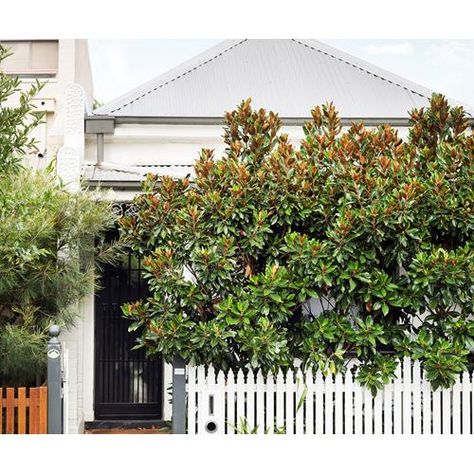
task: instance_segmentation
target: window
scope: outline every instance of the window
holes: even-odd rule
[[[5,47],[9,49],[12,55],[5,59],[0,65],[1,69],[6,73],[23,77],[53,77],[57,74],[58,66],[58,40],[52,40],[14,41],[5,40],[1,40],[0,43]]]

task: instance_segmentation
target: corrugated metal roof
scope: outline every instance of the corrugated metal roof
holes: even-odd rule
[[[252,97],[254,106],[273,110],[285,118],[308,117],[313,106],[332,100],[343,118],[388,118],[407,117],[408,111],[415,107],[426,106],[432,91],[325,44],[314,40],[270,40],[248,39],[244,40],[227,40],[96,110],[96,115],[112,115],[118,117],[184,117],[222,117],[224,111],[233,109],[243,98]],[[462,104],[470,114],[474,115],[473,108]],[[451,100],[452,105],[461,103]]]
[[[95,185],[100,185],[102,184],[106,186],[111,183],[115,186],[120,186],[120,182],[125,187],[139,187],[142,182],[148,173],[163,175],[167,175],[177,179],[183,178],[187,176],[194,177],[194,169],[192,165],[141,165],[126,167],[119,167],[115,164],[111,163],[100,166],[90,164],[83,167],[82,174],[83,179],[90,184]]]

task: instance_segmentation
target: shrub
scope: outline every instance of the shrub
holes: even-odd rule
[[[100,199],[100,195],[84,191],[70,194],[54,175],[53,170],[37,171],[23,169],[23,157],[36,145],[30,133],[43,117],[34,110],[32,99],[42,87],[39,83],[22,93],[19,80],[6,75],[0,71],[0,383],[12,385],[40,383],[45,373],[47,329],[53,322],[65,328],[73,325],[77,311],[77,302],[94,287],[94,254],[100,260],[110,260],[112,250],[101,244],[104,233],[112,224],[114,219],[110,204]],[[0,45],[0,62],[8,53]]]
[[[357,356],[360,365],[359,380],[375,391],[395,376],[395,356],[409,355],[421,359],[434,386],[448,387],[467,364],[474,336],[473,307],[474,280],[473,236],[474,222],[474,135],[467,133],[467,120],[461,107],[450,107],[442,95],[433,95],[429,108],[411,111],[411,127],[405,143],[388,124],[370,130],[356,122],[343,132],[338,114],[332,103],[312,109],[300,146],[295,148],[281,131],[277,113],[251,109],[250,99],[225,116],[224,141],[227,146],[224,156],[216,160],[212,150],[203,149],[194,166],[195,178],[176,179],[150,175],[143,185],[143,194],[135,198],[138,214],[121,219],[122,238],[142,259],[151,292],[149,299],[124,305],[124,315],[132,320],[130,330],[139,330],[139,343],[151,353],[161,352],[168,361],[174,353],[195,364],[213,364],[218,368],[252,366],[268,370],[292,365],[294,357],[327,373],[345,370],[346,360]]]

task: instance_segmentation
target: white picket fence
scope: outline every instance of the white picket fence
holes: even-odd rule
[[[214,368],[196,367],[187,367],[187,422],[189,434],[204,434],[208,433],[233,434],[241,430],[242,420],[259,434],[279,432],[283,428],[286,434],[315,434],[319,435],[340,434],[474,434],[474,380],[468,372],[461,374],[452,388],[433,391],[420,368],[420,362],[405,358],[397,369],[397,377],[392,384],[388,384],[373,397],[369,390],[359,384],[350,370],[343,375],[323,377],[319,371],[315,376],[310,370],[304,373],[299,369],[264,377],[261,372],[244,374],[241,370],[235,375],[232,371],[215,373]]]

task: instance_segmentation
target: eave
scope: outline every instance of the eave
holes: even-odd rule
[[[145,124],[156,125],[224,125],[224,119],[221,117],[135,117],[119,116],[121,117],[89,115],[85,117],[85,129],[86,133],[113,133],[115,125],[126,124],[147,125]],[[355,122],[363,122],[366,126],[373,127],[385,124],[389,124],[395,127],[410,127],[410,117],[342,117],[340,123],[344,126],[349,126]],[[281,121],[284,126],[301,126],[312,119],[309,117],[280,117]],[[474,117],[468,117],[468,126],[474,127]]]

